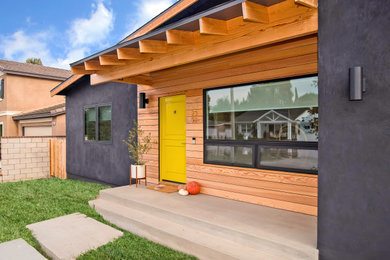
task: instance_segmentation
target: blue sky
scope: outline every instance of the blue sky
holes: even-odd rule
[[[30,57],[40,57],[44,65],[62,68],[69,68],[69,63],[73,62],[117,43],[130,33],[173,4],[177,0],[56,0],[1,0],[2,12],[0,19],[0,59],[14,60],[23,62]]]

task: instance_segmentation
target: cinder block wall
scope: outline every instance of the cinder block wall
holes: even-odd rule
[[[29,180],[49,177],[50,167],[49,140],[52,139],[64,139],[66,138],[40,137],[3,137],[1,140],[1,153],[2,157],[1,161],[2,169],[2,182],[13,182],[25,180]]]

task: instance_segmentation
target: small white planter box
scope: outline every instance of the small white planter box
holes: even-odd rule
[[[145,178],[145,165],[131,165],[131,178],[136,179],[140,179]]]

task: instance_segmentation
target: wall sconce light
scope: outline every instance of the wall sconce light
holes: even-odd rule
[[[143,109],[146,108],[146,104],[150,103],[149,102],[149,99],[146,98],[146,94],[144,92],[140,92],[139,95],[139,108]]]
[[[352,101],[361,101],[362,99],[363,93],[367,92],[366,91],[365,85],[365,81],[363,77],[363,68],[358,66],[359,67],[353,67],[349,69],[349,78],[350,82],[348,83],[350,84],[349,89],[350,87],[349,100]]]

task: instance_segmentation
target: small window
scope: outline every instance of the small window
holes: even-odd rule
[[[1,79],[0,82],[0,99],[4,99],[4,79]]]
[[[218,162],[226,164],[233,165],[253,166],[253,146],[248,146],[216,145],[206,145],[206,160],[209,162],[213,162],[218,164]]]
[[[96,140],[96,108],[86,108],[85,111],[85,128],[84,139],[87,141],[91,141]]]
[[[112,109],[111,105],[95,105],[97,106],[89,107],[84,109],[84,127],[85,125],[84,140],[87,141],[101,141],[106,142],[111,141],[111,127]]]
[[[318,171],[318,151],[315,149],[288,147],[264,147],[260,147],[258,157],[259,165],[264,168],[276,168],[299,169],[309,171]]]
[[[99,131],[99,141],[110,141],[111,139],[111,106],[103,106],[98,108],[99,118],[98,129],[99,127],[98,133]]]

